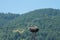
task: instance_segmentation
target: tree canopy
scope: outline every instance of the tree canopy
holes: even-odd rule
[[[39,27],[39,31],[36,36],[36,39],[39,40],[60,40],[60,10],[58,9],[46,8],[44,9],[40,9],[32,11],[29,12],[21,15],[17,14],[13,14],[9,13],[9,14],[0,13],[0,40],[29,40],[31,37],[31,33],[28,29],[28,27],[32,26],[30,25],[38,26]]]

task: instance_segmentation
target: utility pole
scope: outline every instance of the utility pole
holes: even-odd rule
[[[36,26],[33,26],[29,28],[30,30],[31,33],[32,31],[32,36],[31,40],[36,40],[35,36],[36,38],[36,32],[40,31],[38,30],[40,29]]]

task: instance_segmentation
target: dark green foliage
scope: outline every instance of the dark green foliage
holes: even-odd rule
[[[1,16],[4,15],[6,16],[0,17],[4,19],[2,20],[1,18],[1,22],[2,21],[4,25],[0,28],[0,40],[30,40],[31,39],[31,35],[32,35],[30,31],[29,32],[28,27],[30,27],[32,25],[38,26],[39,28],[39,32],[37,32],[36,36],[36,40],[60,40],[60,10],[59,9],[55,9],[50,8],[46,9],[40,9],[29,12],[21,15],[20,16],[16,14],[9,14],[11,13],[7,14],[0,14]],[[6,23],[5,23],[7,20],[9,21]],[[23,31],[22,33],[20,32]],[[1,24],[0,25],[2,24],[0,21]],[[6,21],[5,21],[5,20],[6,20]]]
[[[0,27],[1,27],[8,22],[14,19],[19,16],[19,14],[15,14],[9,13],[8,14],[0,13]]]

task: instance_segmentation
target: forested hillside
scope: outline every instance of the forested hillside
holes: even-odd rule
[[[11,20],[12,20],[19,16],[19,14],[14,14],[10,13],[6,14],[8,13],[0,13],[0,27],[1,27],[5,24]]]
[[[37,9],[38,10],[30,11],[30,12],[21,15],[17,15],[17,14],[3,14],[2,13],[0,15],[1,16],[1,19],[0,19],[1,21],[0,21],[0,26],[1,26],[0,28],[0,40],[28,40],[31,39],[31,32],[28,30],[28,27],[30,27],[31,25],[38,26],[39,27],[39,32],[37,33],[36,38],[37,40],[60,40],[60,10],[59,9],[45,8],[45,9]],[[1,24],[4,24],[3,26]],[[2,15],[3,15],[3,16]],[[3,19],[2,19],[3,18]],[[6,20],[6,21],[5,21]],[[3,23],[2,23],[3,22]],[[7,22],[7,23],[6,22]],[[6,24],[5,24],[6,23]]]

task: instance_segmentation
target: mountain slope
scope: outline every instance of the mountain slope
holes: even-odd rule
[[[42,27],[43,26],[43,23],[46,26],[50,25],[51,26],[51,24],[53,25],[53,24],[56,26],[57,24],[59,24],[60,21],[60,10],[57,10],[57,9],[51,9],[50,7],[49,9],[40,9],[40,10],[35,10],[36,11],[28,12],[28,13],[24,14],[13,20],[14,20],[7,24],[10,25],[11,28],[13,25],[23,26],[24,27],[24,26],[28,26],[28,25],[35,25],[35,22],[37,22],[38,24],[36,24],[37,26],[41,26]],[[6,27],[8,27],[7,25]],[[13,22],[13,25],[12,25]],[[56,25],[55,25],[56,22]],[[52,23],[52,22],[54,22]],[[49,23],[50,23],[50,24]],[[60,26],[60,25],[59,25]],[[16,27],[17,27],[17,26]]]
[[[36,10],[21,15],[15,19],[9,22],[3,26],[3,31],[6,31],[4,32],[5,34],[3,36],[5,35],[10,39],[5,38],[7,40],[11,39],[11,40],[23,40],[24,39],[24,40],[29,40],[31,36],[31,33],[29,32],[28,27],[30,27],[31,25],[38,26],[39,27],[39,32],[37,33],[37,37],[36,38],[37,38],[37,40],[60,40],[60,10],[59,9],[52,9],[52,8],[48,8],[48,9],[38,9],[38,10]],[[23,31],[24,30],[24,32],[22,34],[20,32],[21,30]],[[3,32],[0,32],[3,33]],[[13,31],[15,31],[13,32]],[[14,33],[14,32],[16,32]],[[21,36],[21,35],[23,35]],[[6,35],[7,34],[7,35]],[[9,35],[10,35],[10,36]],[[19,36],[20,35],[20,36]],[[2,36],[1,37],[2,37]],[[16,37],[17,36],[17,37]]]
[[[20,15],[16,14],[8,13],[9,14],[0,13],[0,27],[1,27],[8,22],[14,19]]]

